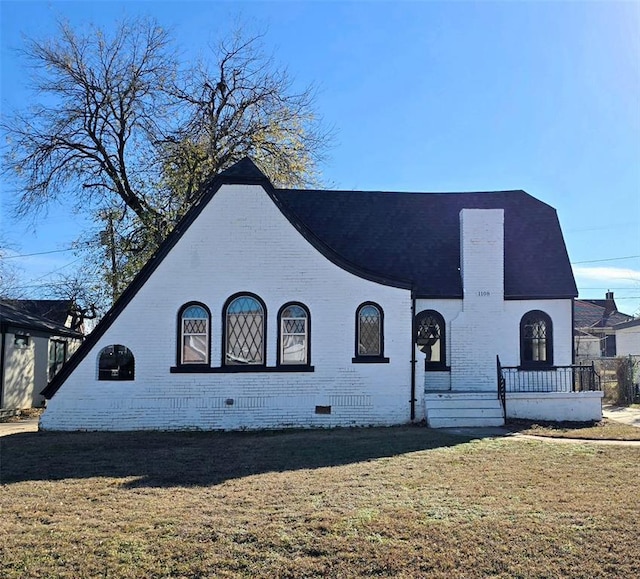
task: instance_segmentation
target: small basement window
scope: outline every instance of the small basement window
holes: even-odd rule
[[[18,348],[25,348],[29,346],[29,338],[30,338],[28,334],[15,334],[14,337],[14,346]]]
[[[98,380],[109,380],[113,381],[128,380],[134,380],[135,362],[133,354],[126,346],[120,345],[109,345],[100,352],[99,359],[99,363]]]

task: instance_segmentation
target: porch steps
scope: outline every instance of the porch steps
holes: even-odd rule
[[[470,392],[434,392],[425,394],[426,421],[428,426],[432,428],[469,427],[504,426],[504,420],[502,407],[496,393]]]

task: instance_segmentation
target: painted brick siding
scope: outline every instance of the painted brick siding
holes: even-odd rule
[[[496,348],[501,348],[502,333],[495,331],[495,325],[503,318],[502,313],[504,306],[504,212],[500,209],[483,210],[479,209],[463,209],[460,215],[461,243],[461,272],[464,290],[463,308],[451,323],[451,334],[456,337],[451,350],[452,391],[489,391],[496,389],[495,364]]]
[[[91,351],[51,399],[40,423],[44,429],[240,429],[310,426],[388,425],[408,422],[410,415],[411,292],[366,281],[339,268],[314,249],[278,210],[261,186],[223,186]],[[309,307],[311,323],[311,361],[315,372],[202,373],[176,374],[168,370],[177,364],[178,310],[189,301],[203,302],[211,311],[211,366],[220,367],[222,358],[222,312],[225,301],[232,295],[244,291],[259,295],[267,307],[267,366],[276,366],[277,312],[284,303],[297,300]],[[391,360],[385,364],[354,364],[356,308],[364,301],[377,302],[384,310],[385,355]],[[135,356],[135,381],[97,381],[97,361],[100,350],[113,343],[128,346]],[[315,414],[315,406],[331,406],[331,414]]]

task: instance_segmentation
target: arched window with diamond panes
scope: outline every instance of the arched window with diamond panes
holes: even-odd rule
[[[310,365],[310,317],[308,309],[302,303],[290,303],[283,305],[278,314],[279,325],[278,346],[278,365]]]
[[[420,351],[425,354],[425,370],[446,370],[446,351],[445,328],[444,320],[441,314],[434,310],[424,310],[417,314],[414,322],[415,326],[415,342]]]
[[[179,353],[179,364],[187,365],[196,364],[209,364],[210,326],[210,314],[208,309],[202,304],[193,302],[184,305],[181,309],[179,315],[179,330],[180,334]]]
[[[527,313],[522,317],[520,325],[520,335],[521,365],[525,367],[553,366],[553,331],[551,318],[545,313],[539,310],[535,310]]]
[[[372,302],[365,302],[359,306],[356,312],[356,349],[354,361],[369,361],[382,360],[384,355],[383,309],[378,305]]]
[[[260,298],[252,294],[237,294],[228,299],[224,309],[224,365],[265,365],[266,307]]]

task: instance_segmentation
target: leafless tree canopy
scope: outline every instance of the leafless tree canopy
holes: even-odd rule
[[[314,112],[314,87],[295,92],[293,80],[263,52],[262,36],[233,32],[193,67],[180,63],[170,34],[152,20],[123,21],[111,34],[95,28],[79,33],[63,22],[55,39],[29,39],[22,52],[33,73],[33,90],[39,102],[5,117],[1,127],[8,141],[4,151],[4,173],[15,185],[16,213],[21,216],[38,214],[53,201],[69,203],[75,210],[91,216],[104,227],[93,246],[116,296],[177,221],[198,198],[204,180],[249,154],[276,185],[300,186],[318,182],[318,166],[331,142],[331,135]]]

